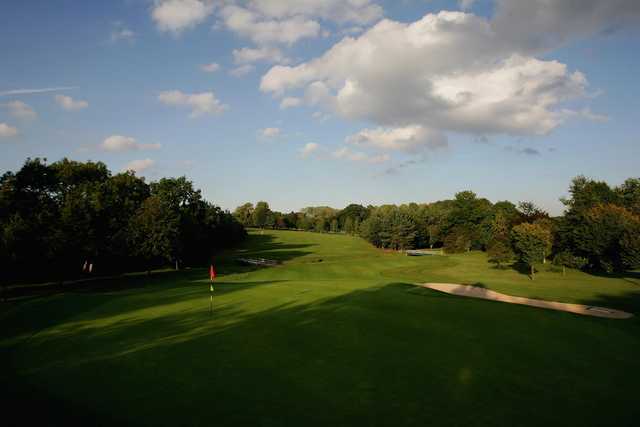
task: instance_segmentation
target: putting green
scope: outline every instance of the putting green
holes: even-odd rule
[[[579,316],[573,314],[453,296],[411,285],[426,282],[477,284],[510,295],[609,307],[640,313],[640,287],[636,276],[600,277],[570,270],[566,276],[542,270],[533,282],[516,270],[491,268],[482,253],[438,257],[413,257],[378,251],[360,239],[347,236],[283,231],[253,232],[244,247],[216,259],[219,276],[215,285],[213,314],[209,316],[209,282],[206,268],[117,279],[87,285],[87,289],[0,305],[0,357],[5,421],[15,419],[22,425],[36,422],[51,425],[62,423],[176,425],[297,425],[503,425],[507,426],[572,425],[635,425],[638,419],[637,388],[640,381],[640,323],[637,316],[625,321]],[[238,265],[235,258],[263,258],[283,261],[280,266],[265,268]]]

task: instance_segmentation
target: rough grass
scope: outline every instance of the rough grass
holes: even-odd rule
[[[49,425],[62,423],[176,425],[324,425],[608,425],[635,425],[640,414],[636,397],[640,374],[640,323],[637,317],[630,320],[607,320],[487,301],[461,298],[415,287],[410,283],[431,281],[476,284],[514,295],[611,306],[640,313],[640,283],[634,274],[618,277],[599,277],[571,270],[567,275],[543,270],[533,282],[514,269],[494,269],[481,252],[445,257],[410,257],[375,250],[360,239],[338,235],[266,231],[253,233],[244,248],[219,257],[214,314],[210,317],[207,269],[125,278],[80,292],[2,304],[0,354],[6,421],[18,413],[20,426],[37,420]],[[235,264],[235,257],[257,256],[284,261],[279,267],[258,269]]]

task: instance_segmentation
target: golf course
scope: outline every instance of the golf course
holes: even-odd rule
[[[568,268],[566,275],[542,265],[534,280],[511,266],[499,269],[487,262],[487,253],[476,251],[451,255],[407,256],[403,252],[377,249],[359,237],[337,234],[253,229],[238,247],[221,252],[214,260],[217,273],[210,312],[210,282],[207,268],[157,271],[75,284],[44,296],[25,297],[0,305],[0,354],[4,425],[57,424],[115,425],[308,426],[370,425],[513,426],[564,425],[568,426],[637,425],[640,409],[637,403],[640,374],[640,274],[595,275]],[[416,286],[429,281],[479,286],[508,295],[613,308],[636,314],[630,319],[605,319],[537,308],[455,296]],[[237,261],[242,258],[264,258],[281,262],[273,267],[247,266]]]

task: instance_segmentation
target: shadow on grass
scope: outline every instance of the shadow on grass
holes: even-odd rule
[[[454,425],[562,425],[605,425],[614,411],[618,425],[632,425],[638,414],[634,390],[639,379],[636,355],[640,345],[630,337],[640,329],[626,322],[629,334],[610,336],[607,320],[580,318],[560,313],[456,297],[398,282],[326,298],[276,303],[256,312],[248,312],[236,304],[221,300],[210,317],[206,306],[171,304],[154,311],[134,310],[120,312],[91,324],[58,328],[29,340],[29,354],[17,354],[6,361],[3,378],[5,389],[17,391],[6,399],[5,419],[19,419],[22,426],[45,420],[45,425],[58,425],[81,420],[91,420],[91,425],[206,425],[257,425]],[[609,346],[621,346],[615,363],[611,363]],[[237,283],[221,284],[221,294],[229,289]],[[261,286],[270,282],[247,282],[245,286]],[[18,409],[38,405],[37,412]],[[583,405],[594,398],[598,398],[598,405]],[[500,412],[495,410],[495,401],[501,402]],[[563,411],[557,411],[557,402],[562,401]],[[428,298],[408,298],[408,293]]]

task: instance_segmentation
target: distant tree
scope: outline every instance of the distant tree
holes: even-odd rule
[[[254,226],[253,217],[254,207],[252,203],[246,203],[237,207],[233,214],[236,219],[242,224],[246,227]]]
[[[549,230],[537,224],[523,223],[512,228],[512,237],[514,249],[519,260],[530,268],[531,277],[532,281],[535,277],[535,266],[543,260],[545,252],[550,245],[551,237]]]
[[[508,241],[503,239],[498,239],[493,241],[489,244],[487,249],[488,259],[490,263],[495,263],[499,269],[503,264],[507,263],[513,259],[514,255],[513,251]]]
[[[640,178],[629,178],[620,186],[615,190],[619,197],[623,206],[628,210],[634,214],[640,216]]]
[[[354,234],[354,222],[352,218],[351,217],[347,217],[344,222],[343,227],[343,231],[348,234]]]
[[[587,262],[586,258],[577,257],[569,252],[567,251],[563,251],[555,255],[553,260],[553,264],[562,268],[563,277],[566,273],[566,268],[571,268],[580,269],[584,267]]]
[[[548,213],[544,210],[540,208],[530,201],[523,201],[518,204],[518,209],[521,215],[522,221],[525,222],[532,223],[538,220],[543,219],[549,218]]]
[[[252,214],[253,224],[257,227],[264,228],[267,222],[270,212],[271,212],[268,203],[263,201],[261,201],[256,204]]]
[[[621,258],[622,267],[628,270],[632,270],[640,268],[640,226],[639,221],[634,224],[630,224],[625,230],[620,240]]]
[[[331,220],[330,227],[330,231],[333,233],[337,233],[339,230],[339,224],[337,219],[335,218]]]
[[[457,253],[468,252],[471,248],[473,231],[469,228],[462,226],[458,226],[451,230],[447,236],[444,240],[444,251],[447,253]]]

